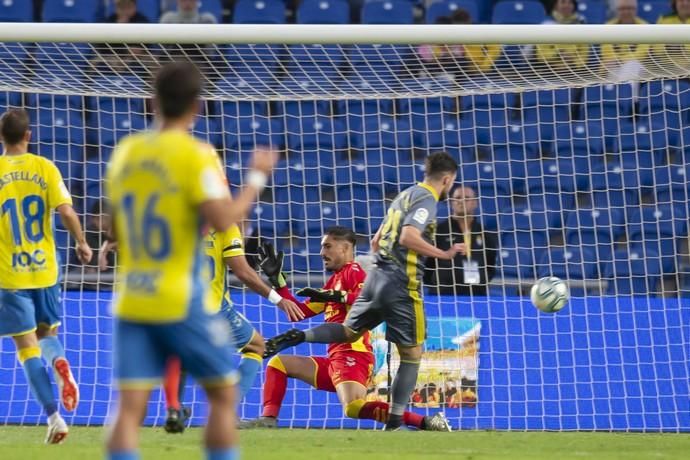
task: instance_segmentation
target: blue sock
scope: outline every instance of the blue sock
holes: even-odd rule
[[[65,352],[63,347],[59,339],[55,336],[48,336],[39,340],[39,344],[41,351],[43,357],[51,368],[55,359],[59,357],[65,357]]]
[[[55,400],[51,383],[43,362],[40,357],[32,357],[24,361],[22,365],[27,379],[29,383],[32,392],[34,396],[44,409],[47,415],[49,416],[58,411]]]
[[[206,460],[238,460],[239,456],[236,448],[232,448],[224,449],[210,449],[206,448]]]
[[[238,384],[239,394],[238,401],[241,401],[252,387],[258,373],[262,366],[262,357],[255,353],[243,353],[238,368],[240,376]]]
[[[130,451],[126,451],[108,452],[107,456],[107,460],[139,460],[140,457],[138,452],[135,450]]]

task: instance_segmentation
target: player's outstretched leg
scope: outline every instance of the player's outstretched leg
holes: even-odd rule
[[[296,346],[304,342],[305,340],[305,333],[297,329],[291,329],[283,333],[278,335],[270,339],[265,342],[265,350],[263,356],[265,358],[271,357],[288,348]]]
[[[442,411],[432,416],[425,416],[422,429],[430,431],[438,431],[451,432],[452,430],[450,424]]]
[[[397,345],[400,357],[400,365],[392,386],[392,403],[386,426],[386,430],[399,430],[403,424],[403,416],[410,397],[416,385],[421,358],[421,345],[410,347]]]
[[[66,358],[64,349],[60,341],[57,336],[57,327],[49,328],[39,327],[38,331],[39,343],[44,360],[51,366],[58,389],[59,398],[66,411],[71,412],[77,408],[79,401],[79,388],[71,371],[70,365]]]

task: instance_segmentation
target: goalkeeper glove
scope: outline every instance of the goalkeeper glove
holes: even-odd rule
[[[347,291],[328,289],[318,289],[307,287],[297,291],[297,295],[308,297],[313,301],[320,302],[327,302],[346,303],[347,297]]]
[[[257,260],[260,267],[269,279],[269,281],[274,288],[282,288],[287,285],[285,277],[282,271],[284,255],[283,251],[277,252],[271,243],[262,240],[258,250]]]

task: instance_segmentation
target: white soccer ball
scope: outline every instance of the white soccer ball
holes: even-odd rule
[[[550,276],[541,278],[532,286],[530,294],[531,300],[535,307],[545,313],[554,313],[560,311],[567,303],[569,299],[569,292],[567,284],[564,281],[557,277]]]

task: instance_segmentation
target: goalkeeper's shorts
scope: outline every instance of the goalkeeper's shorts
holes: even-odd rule
[[[0,289],[0,336],[16,336],[23,335],[36,330],[39,324],[44,324],[52,328],[61,325],[60,319],[62,311],[60,299],[60,290],[57,284],[51,287],[37,289],[15,290]]]
[[[374,358],[373,354],[369,352],[349,351],[341,351],[326,357],[310,357],[316,366],[316,370],[313,385],[317,389],[331,392],[335,392],[338,385],[342,383],[351,382],[355,382],[360,384],[366,388],[369,386],[370,380],[373,374],[374,362]]]

